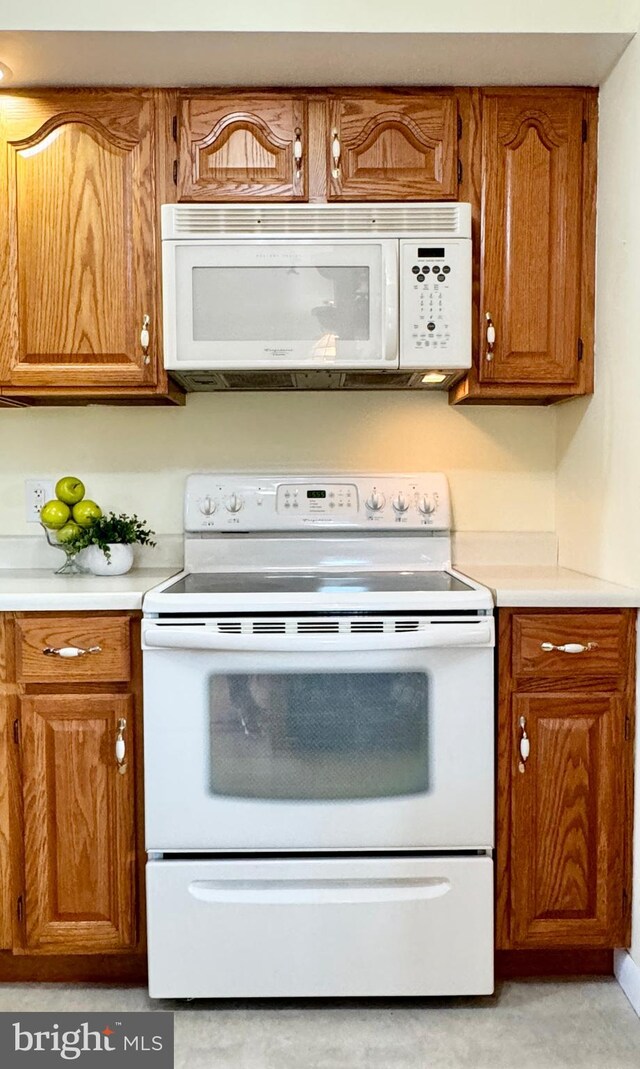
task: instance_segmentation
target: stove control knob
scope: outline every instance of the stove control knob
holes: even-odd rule
[[[210,516],[216,511],[216,502],[208,495],[201,499],[200,499],[198,503],[200,511],[204,516]]]
[[[397,513],[402,514],[408,511],[409,507],[409,503],[404,494],[400,492],[393,501],[393,508]]]
[[[427,495],[423,495],[418,503],[418,509],[423,515],[428,516],[434,513],[437,507],[437,503],[434,499]]]
[[[377,512],[383,509],[385,504],[385,499],[384,495],[376,491],[373,491],[366,501],[365,503],[368,510],[372,512]]]
[[[242,508],[244,503],[242,497],[234,493],[225,501],[225,506],[228,511],[232,513],[238,513]]]

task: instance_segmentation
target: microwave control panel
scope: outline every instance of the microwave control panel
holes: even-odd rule
[[[400,240],[400,283],[401,305],[400,330],[400,369],[432,368],[445,370],[471,367],[472,266],[471,239],[427,239]]]
[[[185,499],[185,531],[192,532],[300,531],[317,527],[329,529],[396,530],[403,528],[417,530],[449,530],[451,523],[449,492],[446,477],[439,473],[384,475],[261,476],[246,473],[226,474],[196,474],[188,476]]]

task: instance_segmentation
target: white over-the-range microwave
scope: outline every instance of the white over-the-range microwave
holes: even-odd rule
[[[313,388],[366,388],[447,387],[471,366],[471,305],[472,289],[471,210],[469,203],[429,203],[391,204],[176,204],[162,207],[164,347],[166,368],[187,390],[308,387]]]

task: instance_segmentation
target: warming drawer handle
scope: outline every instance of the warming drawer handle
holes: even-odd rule
[[[322,905],[413,901],[436,899],[448,894],[453,888],[448,878],[399,878],[393,879],[335,879],[331,880],[313,879],[196,880],[189,883],[188,892],[192,898],[207,903],[283,905],[298,904]]]
[[[569,643],[561,645],[555,645],[550,642],[543,642],[540,647],[542,651],[547,652],[557,651],[568,654],[576,654],[588,652],[598,648],[597,642],[588,642],[587,644],[573,643]]]
[[[57,648],[47,647],[43,648],[42,653],[47,656],[53,656],[60,657],[65,659],[81,657],[90,654],[95,654],[103,652],[101,646],[94,646],[87,648],[82,648],[74,646]]]
[[[170,649],[268,652],[321,652],[325,651],[346,652],[461,647],[489,647],[493,645],[493,622],[483,622],[478,624],[445,624],[433,625],[423,631],[373,634],[366,633],[301,635],[295,634],[222,634],[203,628],[174,628],[152,625],[145,627],[143,633],[143,649]]]

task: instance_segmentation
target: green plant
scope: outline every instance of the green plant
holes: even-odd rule
[[[74,550],[78,551],[92,545],[98,546],[104,553],[106,557],[110,560],[110,544],[139,544],[153,547],[157,544],[152,539],[154,532],[135,515],[131,516],[111,512],[97,519],[88,527],[83,530],[72,543]]]

